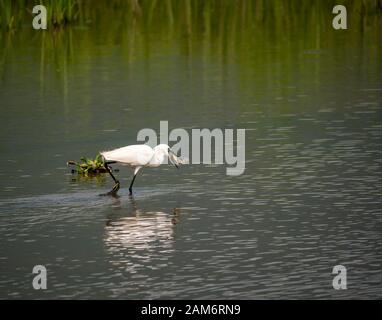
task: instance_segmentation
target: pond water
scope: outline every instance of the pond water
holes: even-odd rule
[[[250,299],[277,298],[382,298],[382,179],[382,55],[381,18],[374,17],[354,23],[346,32],[331,29],[331,14],[329,10],[321,23],[300,27],[306,20],[285,26],[280,21],[239,24],[240,30],[217,25],[209,31],[193,30],[185,32],[159,21],[137,23],[124,28],[116,23],[67,27],[53,32],[36,32],[26,27],[12,34],[1,34],[0,101],[2,117],[0,131],[0,298],[108,298],[135,299],[141,298]],[[67,160],[96,155],[98,151],[136,143],[137,133],[142,128],[159,129],[159,120],[168,120],[170,128],[246,128],[246,170],[241,176],[227,176],[225,165],[187,165],[178,170],[166,165],[156,169],[144,169],[136,179],[134,198],[129,197],[127,188],[133,172],[122,166],[117,174],[122,184],[119,198],[97,196],[113,187],[109,176],[87,179],[72,175],[66,165]],[[348,290],[333,290],[331,269],[338,264],[347,266]],[[48,289],[36,291],[32,286],[32,267],[41,264],[48,270]]]

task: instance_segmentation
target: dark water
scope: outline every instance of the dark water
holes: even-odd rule
[[[298,28],[288,32],[281,29],[245,29],[234,37],[228,32],[217,37],[196,33],[191,36],[160,30],[125,30],[113,38],[107,28],[68,28],[53,35],[24,30],[1,38],[1,66],[0,99],[2,118],[0,129],[0,298],[250,298],[382,298],[382,167],[382,52],[380,19],[367,20],[365,30],[358,25],[343,32],[326,29]],[[132,174],[122,166],[118,175],[122,183],[120,198],[98,197],[113,186],[107,175],[96,179],[76,178],[65,165],[67,160],[94,155],[101,150],[136,143],[136,133],[143,128],[159,129],[159,120],[168,120],[170,128],[246,128],[246,169],[243,175],[231,178],[225,174],[225,166],[188,165],[177,171],[171,166],[143,170],[137,180],[134,198],[128,198],[127,187]],[[32,288],[32,267],[39,264],[46,266],[48,273],[48,290],[38,292]],[[348,274],[348,290],[337,291],[332,288],[332,267],[339,264],[346,266]]]

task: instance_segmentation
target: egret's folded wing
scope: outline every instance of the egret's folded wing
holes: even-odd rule
[[[101,156],[102,155],[106,161],[114,161],[133,166],[144,166],[150,161],[153,156],[154,152],[152,148],[147,145],[132,145],[124,147],[108,151],[101,152]]]

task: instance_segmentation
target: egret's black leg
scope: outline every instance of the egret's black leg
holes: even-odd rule
[[[133,185],[137,174],[135,174],[133,178],[129,187],[129,192],[131,196],[132,194],[132,187]]]
[[[116,195],[120,187],[120,183],[115,177],[112,173],[106,162],[104,162],[104,166],[105,168],[113,179],[115,183],[115,184],[111,191],[108,192],[107,195]]]

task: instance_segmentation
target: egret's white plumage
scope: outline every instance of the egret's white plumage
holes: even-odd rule
[[[123,165],[128,165],[134,169],[134,176],[129,188],[130,194],[132,193],[132,188],[137,172],[143,167],[158,167],[168,158],[177,168],[180,163],[185,163],[173,153],[168,145],[164,144],[160,144],[153,148],[147,145],[132,145],[108,151],[100,152],[104,159],[105,166],[116,183],[113,189],[110,193],[115,195],[118,190],[120,185],[118,180],[116,180],[106,164],[110,163],[117,162]]]

